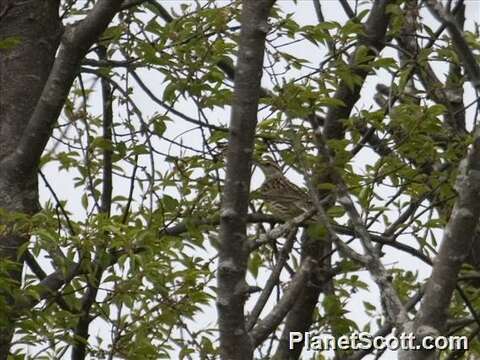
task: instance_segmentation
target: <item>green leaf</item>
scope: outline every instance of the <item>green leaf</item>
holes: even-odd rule
[[[311,238],[318,239],[323,239],[328,234],[327,230],[324,225],[319,224],[315,223],[316,224],[310,224],[307,228],[307,233]]]
[[[328,215],[333,218],[337,218],[341,217],[345,215],[345,209],[341,206],[337,206],[337,205],[328,209],[327,212]]]
[[[13,36],[11,37],[7,37],[0,40],[0,50],[10,50],[15,47],[19,45],[22,41],[22,38],[17,36]]]

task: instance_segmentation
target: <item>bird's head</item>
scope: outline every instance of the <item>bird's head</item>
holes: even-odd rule
[[[269,179],[274,178],[279,176],[283,176],[282,170],[281,169],[271,157],[265,156],[260,159],[260,160],[254,162],[260,167],[266,179]]]

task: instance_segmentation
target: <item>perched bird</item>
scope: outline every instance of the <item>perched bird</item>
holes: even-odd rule
[[[307,193],[299,187],[287,179],[282,172],[282,171],[273,160],[269,158],[265,158],[260,161],[256,162],[262,171],[265,177],[264,181],[257,192],[260,199],[264,200],[267,209],[275,216],[284,221],[287,221],[308,211],[312,208],[312,204]]]

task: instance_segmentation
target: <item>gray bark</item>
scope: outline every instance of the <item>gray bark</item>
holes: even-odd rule
[[[37,1],[1,1],[0,6],[0,40],[13,39],[19,42],[12,47],[0,50],[0,208],[7,213],[12,212],[30,215],[38,211],[37,169],[40,158],[63,106],[76,75],[80,63],[88,50],[106,28],[114,16],[121,8],[121,2],[112,0],[99,1],[83,20],[71,26],[64,33],[58,14],[59,0],[39,0]],[[14,328],[15,318],[19,315],[18,311],[25,309],[26,304],[35,304],[35,301],[16,303],[13,296],[18,299],[25,299],[19,291],[20,279],[23,264],[18,261],[18,250],[28,240],[29,234],[18,229],[4,233],[0,238],[0,262],[3,268],[8,264],[9,270],[10,286],[0,289],[0,360],[7,359]],[[45,279],[45,283],[53,286],[45,291],[56,291],[65,281],[57,281],[56,273]],[[3,217],[2,222],[8,226],[8,219]]]
[[[23,133],[34,110],[52,66],[61,33],[61,25],[58,15],[58,1],[45,1],[24,2],[4,1],[0,2],[0,41],[10,38],[19,41],[11,47],[0,49],[0,209],[7,212],[34,213],[38,208],[37,174],[35,168],[28,168],[20,170],[15,167],[6,170],[3,160],[13,153]],[[9,263],[8,277],[12,280],[9,286],[2,285],[0,292],[1,309],[0,314],[0,359],[6,359],[13,331],[14,316],[11,308],[14,304],[13,294],[17,291],[21,280],[22,264],[17,261],[17,249],[28,240],[28,233],[8,231],[0,236],[0,262],[3,268]],[[1,222],[8,225],[8,219],[4,217]]]
[[[253,342],[246,329],[244,306],[248,293],[248,287],[245,281],[249,248],[246,233],[247,210],[249,198],[251,174],[251,163],[256,125],[265,46],[265,40],[269,27],[267,21],[273,0],[244,0],[241,17],[241,30],[237,63],[235,71],[234,100],[233,100],[225,183],[220,220],[220,243],[217,276],[218,287],[217,292],[217,303],[220,338],[220,347],[222,359],[229,360],[242,360],[251,359],[253,355]]]

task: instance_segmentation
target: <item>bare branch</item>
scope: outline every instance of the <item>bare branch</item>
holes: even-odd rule
[[[293,305],[297,297],[304,286],[309,274],[315,265],[313,259],[308,258],[303,262],[301,267],[292,280],[292,281],[280,300],[269,313],[266,318],[262,320],[254,327],[250,333],[254,343],[254,347],[260,345],[278,326],[283,320],[285,316]]]
[[[35,285],[35,295],[32,295],[32,291],[22,297],[18,297],[16,304],[15,302],[14,313],[16,314],[20,314],[24,311],[32,308],[42,301],[51,297],[57,297],[57,291],[63,286],[69,283],[75,277],[85,272],[80,263],[74,263],[66,271],[62,269],[56,271],[46,277],[37,285]]]
[[[247,325],[247,329],[250,331],[253,327],[257,321],[269,298],[275,286],[279,281],[280,275],[288,259],[294,243],[296,238],[297,231],[291,231],[287,237],[284,245],[281,250],[274,268],[271,273],[253,309],[249,315]]]
[[[246,223],[251,177],[251,165],[258,108],[266,36],[269,30],[268,17],[274,0],[244,0],[241,17],[241,30],[237,63],[235,73],[234,99],[233,99],[225,182],[220,219],[220,242],[217,278],[218,283],[217,302],[222,358],[236,360],[252,359],[253,354],[253,342],[246,330],[244,306],[248,293],[245,278],[249,253],[246,231]]]
[[[319,154],[324,160],[331,175],[331,179],[335,185],[339,203],[344,207],[353,226],[356,233],[359,237],[364,250],[364,254],[360,255],[343,243],[334,232],[333,228],[329,224],[329,219],[319,203],[318,199],[314,199],[318,211],[322,217],[322,221],[331,235],[335,239],[335,243],[345,255],[354,260],[361,262],[367,269],[380,289],[384,309],[389,320],[396,325],[399,330],[403,330],[408,321],[408,317],[407,312],[392,284],[388,278],[388,275],[372,242],[370,235],[362,221],[360,216],[348,192],[347,187],[334,165],[334,161],[332,158],[332,152],[328,149],[322,133],[318,126],[314,131],[317,147]],[[316,197],[313,185],[310,182],[311,194]]]
[[[339,1],[346,14],[350,19],[356,16],[354,12],[347,0],[341,0]]]

